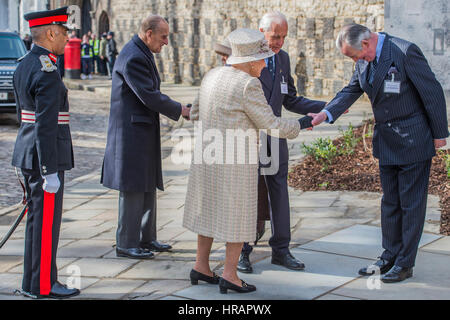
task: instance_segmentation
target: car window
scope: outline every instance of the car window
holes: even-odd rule
[[[26,54],[26,50],[25,46],[20,38],[16,36],[4,35],[0,35],[0,60],[3,59],[17,59],[21,57]]]

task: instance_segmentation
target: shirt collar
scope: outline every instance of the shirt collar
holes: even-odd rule
[[[264,59],[266,64],[266,68],[268,65],[269,58],[270,59],[272,59],[273,64],[275,67],[275,55],[271,56],[273,57],[269,57]]]

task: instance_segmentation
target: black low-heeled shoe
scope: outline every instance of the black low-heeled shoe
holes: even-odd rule
[[[219,283],[220,293],[223,294],[227,294],[227,289],[233,290],[239,293],[246,293],[256,291],[256,286],[248,284],[244,281],[242,280],[241,279],[242,287],[240,287],[228,281],[221,277]]]
[[[198,285],[198,281],[201,280],[211,284],[218,284],[219,282],[219,276],[217,276],[213,271],[213,276],[211,277],[192,269],[190,273],[190,278],[192,286],[193,285]]]

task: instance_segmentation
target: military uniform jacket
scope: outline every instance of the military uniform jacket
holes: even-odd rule
[[[354,73],[348,85],[338,93],[334,99],[330,101],[326,108],[331,114],[334,121],[366,91],[371,102],[376,123],[373,138],[373,156],[379,159],[381,165],[403,165],[427,160],[435,155],[434,139],[441,139],[449,136],[446,112],[446,104],[443,90],[429,66],[421,50],[413,43],[386,34],[372,86],[368,82],[369,62],[360,59],[356,64]],[[384,93],[384,81],[392,79],[388,71],[395,67],[394,79],[400,82],[400,93]]]
[[[12,159],[12,165],[20,168],[40,171],[41,175],[46,175],[73,168],[74,164],[73,151],[69,124],[58,124],[58,118],[59,112],[69,112],[69,107],[66,88],[54,63],[49,56],[56,57],[47,50],[34,44],[32,49],[22,60],[15,71],[13,80],[17,104],[18,117],[21,122],[16,141]],[[35,113],[35,123],[21,121],[21,111]]]
[[[136,34],[123,48],[116,62],[112,76],[111,106],[108,126],[107,141],[101,179],[101,183],[109,188],[126,192],[152,192],[156,188],[163,189],[160,131],[160,113],[176,121],[181,115],[181,104],[171,99],[160,92],[160,79],[153,55],[149,49]]]

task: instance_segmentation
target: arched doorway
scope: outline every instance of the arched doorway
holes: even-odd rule
[[[92,11],[91,3],[90,0],[83,0],[82,4],[81,15],[82,13],[81,29],[82,35],[86,34],[89,32],[87,31],[92,31],[92,25],[91,16],[90,12]]]
[[[105,32],[107,32],[110,30],[109,27],[109,18],[106,12],[104,11],[102,11],[102,12],[99,19],[98,31],[100,35]]]

